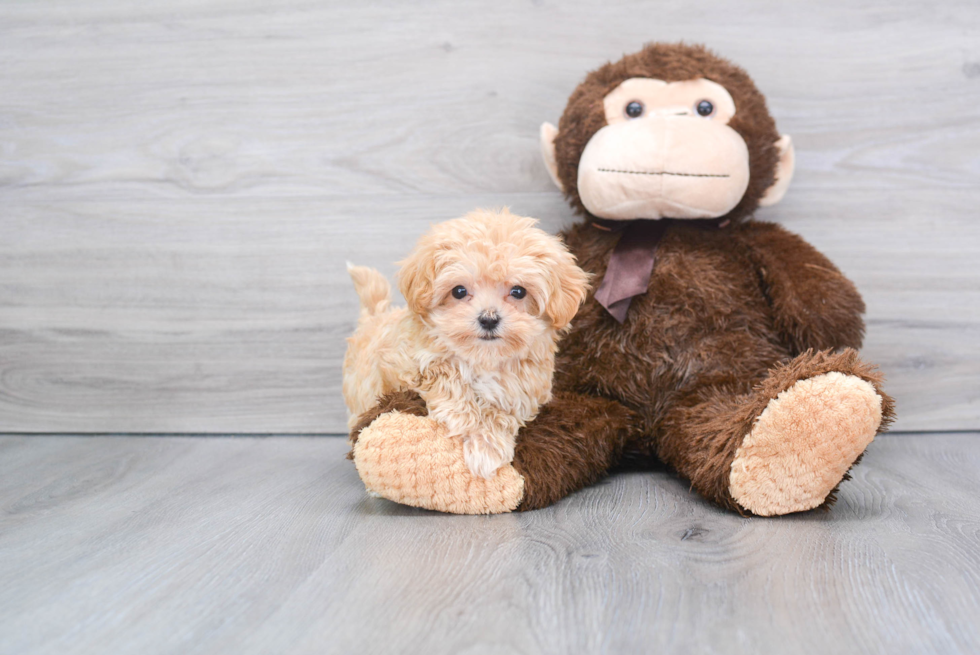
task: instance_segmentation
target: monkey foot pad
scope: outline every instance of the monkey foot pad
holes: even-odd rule
[[[730,491],[737,504],[759,515],[770,516],[808,510],[820,505],[874,438],[882,419],[882,400],[871,384],[855,376],[832,372],[799,381],[770,402],[738,450],[731,470]]]
[[[446,436],[444,427],[431,419],[397,412],[382,415],[362,431],[354,447],[353,457],[356,468],[368,491],[379,496],[405,505],[457,514],[492,514],[510,512],[518,506],[524,494],[524,479],[510,464],[501,467],[493,478],[485,479],[474,476],[464,462],[462,440]]]

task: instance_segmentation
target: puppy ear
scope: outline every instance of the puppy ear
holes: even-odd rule
[[[549,296],[545,308],[545,312],[556,329],[563,330],[567,328],[587,296],[589,288],[589,275],[576,265],[574,257],[564,249],[562,244],[562,252],[556,261],[550,263],[549,269],[551,273]]]
[[[430,249],[421,241],[418,246],[403,260],[399,263],[401,267],[398,273],[399,288],[406,301],[410,311],[421,316],[426,316],[429,312],[433,298],[435,274],[435,258]]]

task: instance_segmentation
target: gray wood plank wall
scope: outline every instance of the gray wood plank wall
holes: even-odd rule
[[[554,230],[574,219],[539,161],[536,135],[540,121],[557,119],[568,95],[586,71],[652,40],[701,41],[746,67],[766,94],[781,130],[794,136],[798,155],[797,177],[784,203],[758,213],[806,236],[858,283],[868,302],[866,356],[881,365],[899,402],[898,430],[980,429],[980,9],[975,1],[875,3],[849,0],[806,3],[745,0],[735,3],[370,3],[177,0],[165,3],[44,1],[0,4],[0,432],[341,432],[346,421],[339,385],[344,336],[352,330],[357,307],[342,265],[348,259],[394,273],[393,264],[427,225],[479,206],[507,205]]]

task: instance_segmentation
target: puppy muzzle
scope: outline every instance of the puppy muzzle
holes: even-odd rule
[[[501,317],[494,310],[484,310],[478,315],[477,322],[481,331],[480,338],[484,340],[492,340],[500,337],[496,333],[501,322]]]

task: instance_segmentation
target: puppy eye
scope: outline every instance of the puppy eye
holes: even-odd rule
[[[520,286],[514,286],[511,290],[509,295],[516,299],[523,299],[527,293],[526,289]]]
[[[642,115],[643,111],[643,106],[640,102],[636,101],[631,101],[626,105],[625,110],[626,115],[631,118],[636,118]]]
[[[712,114],[714,110],[714,106],[710,101],[706,100],[700,100],[696,105],[696,110],[698,114],[703,117],[708,117]]]
[[[451,290],[451,295],[456,299],[462,299],[466,297],[468,292],[464,286],[460,285]]]

